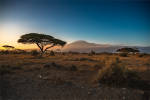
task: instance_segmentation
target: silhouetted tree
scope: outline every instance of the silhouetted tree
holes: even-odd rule
[[[1,46],[8,50],[15,49],[15,47],[7,45],[5,45]]]
[[[91,53],[93,55],[97,54],[94,52],[96,51],[91,50],[90,54]]]
[[[129,48],[120,48],[122,49],[118,49],[117,52],[127,53],[132,52],[132,53],[139,52],[141,52],[137,49]]]
[[[22,35],[18,41],[18,43],[29,44],[35,44],[40,48],[41,54],[45,53],[47,50],[55,46],[63,46],[67,43],[66,42],[55,38],[49,35],[34,33],[30,33],[28,34]]]

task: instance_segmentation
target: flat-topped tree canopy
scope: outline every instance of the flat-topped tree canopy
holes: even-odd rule
[[[14,50],[16,48],[14,46],[6,45],[1,46],[7,50]]]
[[[122,49],[118,49],[117,52],[134,52],[132,53],[137,52],[141,52],[137,49],[129,48],[120,48]]]
[[[34,43],[38,43],[45,42],[49,43],[53,42],[54,39],[55,38],[49,35],[42,34],[34,33],[30,33],[28,34],[22,35],[18,41],[20,43],[24,43],[25,44],[30,43],[28,44]]]
[[[11,49],[15,48],[15,47],[8,45],[4,45],[1,47],[8,48],[13,48]]]
[[[26,34],[22,35],[18,41],[18,43],[29,44],[36,44],[40,49],[42,53],[43,53],[49,49],[55,46],[63,46],[67,43],[66,42],[59,39],[57,39],[52,36],[43,34],[35,33],[28,33],[30,34]]]

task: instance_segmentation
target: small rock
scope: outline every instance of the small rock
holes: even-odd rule
[[[42,78],[42,75],[37,76],[40,78]]]
[[[92,92],[88,91],[88,95],[92,94],[90,93]]]

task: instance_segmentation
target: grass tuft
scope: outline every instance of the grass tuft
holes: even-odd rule
[[[135,85],[138,80],[140,80],[139,76],[138,76],[137,72],[130,70],[126,68],[121,64],[117,62],[113,63],[112,62],[111,66],[103,68],[103,69],[99,71],[99,74],[98,79],[99,83],[104,84],[106,84],[112,86],[117,86],[115,87],[122,86],[130,86],[128,87]]]

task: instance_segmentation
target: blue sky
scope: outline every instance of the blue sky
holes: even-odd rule
[[[0,0],[0,38],[1,42],[10,41],[16,41],[19,36],[26,33],[33,32],[43,33],[48,34],[67,41],[68,42],[72,42],[78,40],[85,40],[91,42],[111,44],[135,45],[142,46],[150,46],[150,12],[150,1],[148,0],[90,0],[35,0]],[[5,39],[7,37],[11,38]]]

